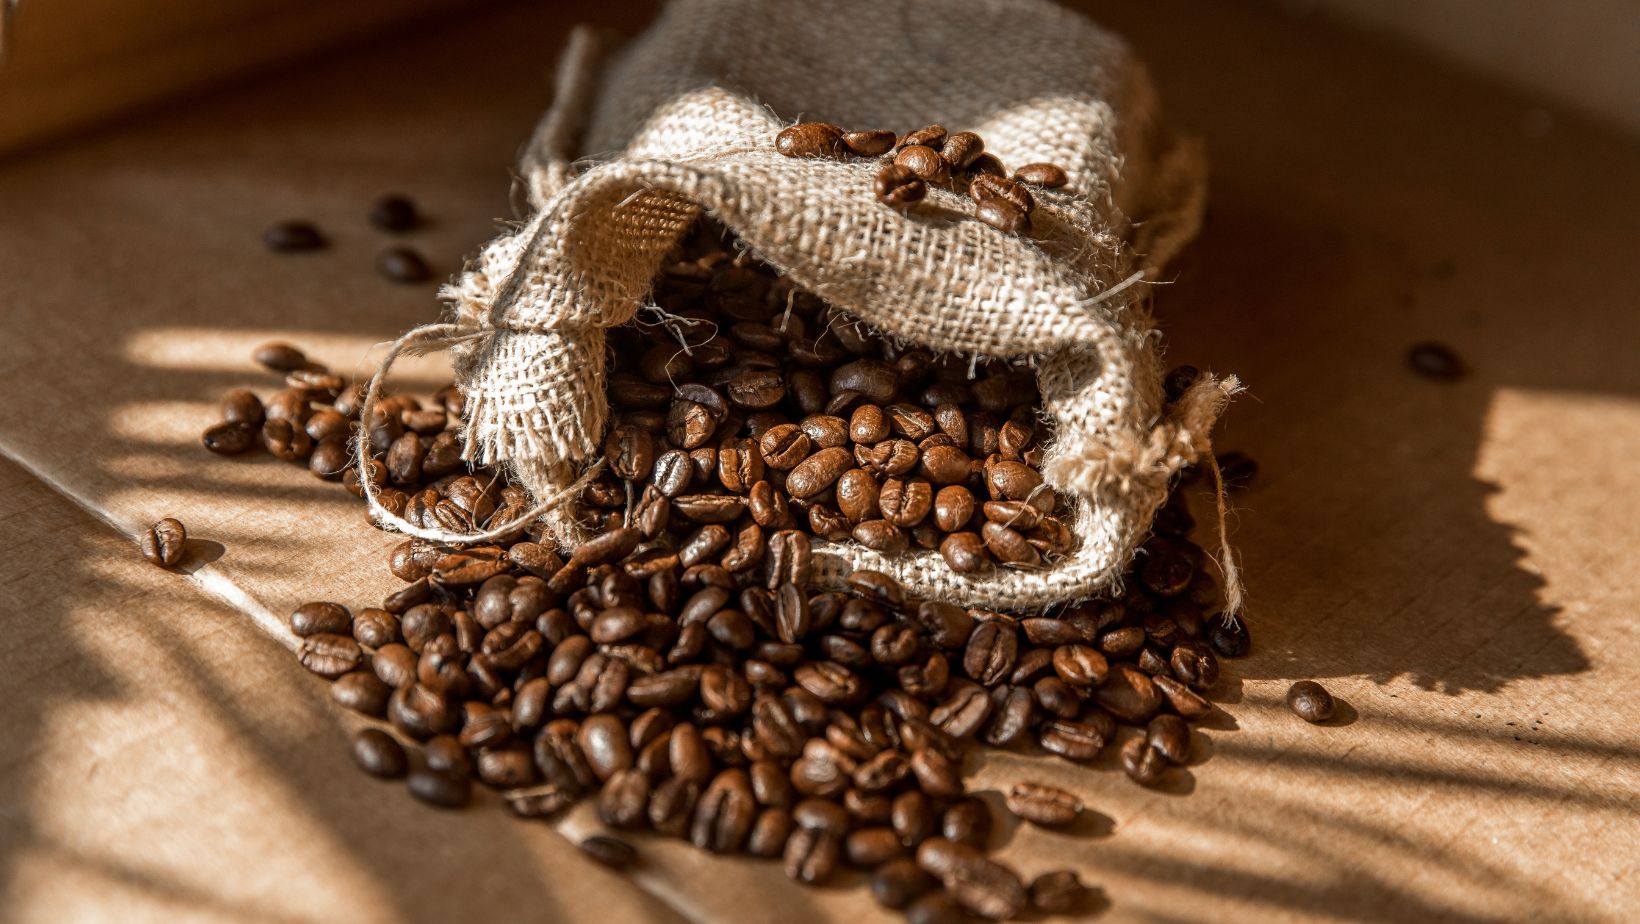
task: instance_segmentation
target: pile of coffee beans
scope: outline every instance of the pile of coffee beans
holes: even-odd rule
[[[1076,537],[1058,515],[1063,505],[1040,475],[1044,426],[1033,372],[1000,362],[971,363],[917,349],[899,349],[810,294],[795,288],[750,255],[733,256],[721,235],[709,229],[691,237],[657,282],[655,298],[662,320],[632,324],[612,332],[609,398],[615,413],[604,448],[610,472],[586,491],[586,501],[606,525],[634,524],[647,542],[673,535],[685,566],[718,559],[735,574],[756,567],[765,555],[770,531],[796,528],[832,541],[851,541],[891,555],[913,547],[939,551],[953,570],[970,574],[996,566],[1038,569],[1073,550]]]
[[[975,203],[975,218],[995,228],[1012,233],[1029,234],[1035,201],[1027,187],[1058,188],[1068,184],[1067,172],[1054,163],[1026,164],[1010,176],[1002,161],[985,150],[983,138],[974,132],[949,133],[938,123],[900,136],[885,130],[847,131],[828,123],[804,122],[786,128],[776,135],[775,148],[784,156],[840,159],[877,157],[886,160],[873,185],[878,200],[894,207],[908,207],[925,198],[929,184],[968,193]]]
[[[588,798],[609,828],[686,838],[702,849],[779,859],[792,879],[819,884],[845,867],[868,871],[874,897],[923,924],[1086,909],[1091,890],[1069,869],[1028,877],[988,856],[992,810],[965,788],[963,755],[974,746],[1014,749],[1086,764],[1115,747],[1130,778],[1154,786],[1192,755],[1190,723],[1208,717],[1221,656],[1246,652],[1246,627],[1216,618],[1217,591],[1181,496],[1170,499],[1116,598],[1014,615],[916,598],[881,572],[855,571],[842,592],[811,586],[814,538],[863,542],[888,552],[937,547],[958,570],[1037,566],[1072,548],[1053,493],[1041,485],[1038,403],[1029,373],[1000,363],[956,364],[887,343],[704,230],[688,238],[656,284],[656,310],[610,334],[608,473],[585,489],[581,513],[593,537],[564,558],[537,524],[520,521],[529,499],[494,471],[467,469],[454,434],[465,404],[453,387],[425,402],[395,394],[361,414],[360,390],[284,343],[263,345],[255,358],[286,381],[268,400],[236,390],[202,440],[215,453],[266,450],[361,493],[345,441],[361,433],[385,504],[417,523],[464,530],[516,522],[516,531],[491,544],[454,549],[411,538],[395,547],[387,566],[405,583],[374,606],[305,602],[289,617],[304,667],[329,680],[338,703],[384,723],[355,735],[352,755],[367,774],[405,781],[412,797],[442,808],[468,804],[477,781],[522,817],[547,817]],[[1006,793],[1007,810],[1038,826],[1071,826],[1086,809],[1073,793],[1026,781]],[[628,842],[605,836],[582,847],[614,867],[641,862]]]

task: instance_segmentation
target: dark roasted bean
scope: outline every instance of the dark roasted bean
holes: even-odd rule
[[[754,856],[771,859],[783,856],[795,827],[789,812],[785,808],[769,807],[759,812],[753,824],[746,844],[747,852]]]
[[[1063,869],[1042,873],[1032,880],[1028,888],[1031,907],[1046,914],[1067,914],[1076,912],[1087,903],[1092,891],[1081,882],[1075,870]]]
[[[1407,350],[1406,359],[1409,368],[1418,375],[1440,381],[1455,381],[1465,377],[1468,371],[1466,364],[1451,347],[1441,343],[1431,341],[1415,344]]]
[[[403,747],[387,733],[375,728],[367,728],[355,733],[352,739],[351,749],[355,762],[367,774],[386,779],[403,777],[408,769],[408,761]]]
[[[1148,675],[1141,670],[1125,664],[1111,665],[1108,675],[1095,691],[1095,698],[1100,705],[1122,721],[1141,726],[1159,709],[1162,697]]]
[[[306,221],[294,220],[286,220],[275,224],[267,228],[263,235],[263,241],[268,248],[276,252],[289,253],[318,250],[325,246],[326,241],[314,225]],[[266,345],[256,351],[259,362],[263,350],[270,345]]]
[[[1250,646],[1250,638],[1245,622],[1233,617],[1214,617],[1209,620],[1208,638],[1212,647],[1221,657],[1238,658],[1246,654]]]
[[[1307,721],[1313,723],[1325,722],[1333,716],[1335,711],[1335,703],[1329,692],[1321,685],[1314,681],[1305,680],[1294,683],[1289,689],[1286,695],[1286,703],[1295,714]]]
[[[431,275],[431,270],[425,259],[414,249],[399,244],[382,249],[376,257],[376,269],[385,277],[394,281],[406,283],[415,283],[427,280]]]
[[[465,806],[471,799],[471,782],[468,777],[429,769],[418,769],[409,774],[408,789],[415,798],[432,805],[443,808],[457,808]]]
[[[237,421],[224,421],[205,430],[201,438],[201,442],[207,450],[220,455],[235,455],[243,453],[255,447],[258,443],[261,431],[261,422]]]
[[[745,770],[730,768],[719,773],[706,788],[696,804],[690,831],[691,840],[698,847],[717,853],[730,853],[739,849],[745,841],[758,812],[756,803]]]
[[[897,163],[893,163],[882,166],[874,181],[873,190],[878,200],[890,206],[905,207],[920,201],[926,197],[927,185],[924,179],[909,166]]]

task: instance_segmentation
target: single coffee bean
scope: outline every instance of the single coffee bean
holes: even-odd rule
[[[822,449],[810,456],[791,470],[786,479],[786,489],[794,498],[807,499],[817,496],[833,485],[843,473],[853,467],[853,455],[847,450],[840,447]]]
[[[1162,714],[1152,719],[1147,727],[1146,737],[1149,745],[1173,763],[1182,764],[1188,761],[1190,750],[1190,729],[1185,720],[1176,715]]]
[[[951,177],[951,165],[934,149],[925,145],[916,144],[901,148],[895,155],[894,164],[906,168],[925,182],[941,185],[949,182]]]
[[[953,170],[966,170],[984,151],[984,142],[980,136],[972,132],[953,133],[947,137],[940,149],[940,153],[950,164]]]
[[[973,573],[984,569],[988,563],[984,542],[978,534],[964,531],[951,533],[941,542],[940,551],[947,564],[957,573]]]
[[[1286,695],[1286,703],[1294,713],[1308,722],[1315,723],[1323,722],[1331,718],[1335,711],[1335,703],[1329,692],[1323,686],[1313,681],[1305,680],[1294,683],[1289,689]]]
[[[1246,623],[1233,617],[1214,617],[1209,622],[1208,638],[1212,647],[1219,655],[1229,658],[1239,658],[1246,654],[1250,646],[1250,639]]]
[[[637,850],[627,842],[611,836],[598,835],[583,839],[579,844],[580,850],[595,861],[605,866],[615,869],[624,869],[633,865],[637,858]]]
[[[471,780],[466,776],[426,769],[419,769],[409,773],[408,787],[412,796],[431,805],[443,808],[457,808],[465,806],[471,799]]]
[[[921,868],[913,857],[901,857],[888,861],[877,868],[870,881],[870,888],[874,898],[885,907],[896,909],[906,908],[915,899],[936,886],[934,878]]]
[[[373,205],[369,214],[369,220],[372,225],[381,230],[396,233],[411,230],[419,224],[419,216],[414,202],[406,196],[398,194],[389,194],[377,199]]]
[[[383,276],[394,281],[406,283],[422,282],[430,277],[431,271],[424,258],[414,250],[408,247],[395,245],[384,249],[377,254],[376,267]]]
[[[908,133],[898,141],[900,147],[918,144],[929,146],[937,150],[942,147],[947,135],[945,128],[937,123]]]
[[[976,219],[1002,232],[1014,234],[1028,234],[1031,229],[1030,216],[1010,201],[999,198],[988,198],[977,202],[974,213]]]
[[[964,671],[973,679],[986,686],[993,686],[1002,681],[1013,669],[1018,653],[1018,635],[1010,621],[988,620],[975,626],[966,645],[963,658]]]
[[[1043,749],[1075,761],[1093,760],[1104,747],[1108,737],[1094,723],[1063,719],[1053,719],[1040,725],[1038,741]]]
[[[379,718],[384,715],[391,692],[390,688],[375,675],[367,670],[355,670],[338,678],[331,688],[332,698],[342,706],[365,715]]]
[[[1041,564],[1040,553],[1028,542],[1022,533],[1012,528],[993,521],[988,521],[981,527],[981,534],[986,548],[1003,564],[1015,565],[1029,568]]]
[[[985,856],[979,849],[943,838],[929,838],[918,847],[917,858],[919,865],[940,880],[951,895],[964,909],[992,920],[1005,920],[1015,917],[1027,904],[1027,895],[1024,884],[1012,870]]]
[[[809,436],[813,447],[824,449],[846,447],[849,442],[848,433],[848,422],[839,417],[824,414],[805,417],[799,424],[805,435]]]
[[[910,768],[921,789],[934,798],[949,798],[959,796],[964,792],[958,763],[934,748],[925,747],[917,750],[911,755]]]
[[[936,445],[923,450],[918,472],[936,485],[942,485],[941,494],[953,489],[967,495],[971,503],[973,498],[961,484],[967,480],[970,468],[970,459],[962,450],[954,446]],[[954,492],[948,504],[958,503]],[[957,526],[966,521],[966,516]]]
[[[1108,675],[1095,691],[1095,698],[1098,704],[1122,721],[1136,725],[1144,725],[1160,707],[1162,698],[1148,675],[1138,668],[1121,663],[1110,666]]]
[[[634,757],[626,728],[616,716],[604,713],[590,716],[582,722],[576,736],[576,742],[586,759],[587,764],[598,779],[606,781],[619,771],[632,766]]]
[[[1409,348],[1406,355],[1407,364],[1412,371],[1424,377],[1441,381],[1456,381],[1466,376],[1468,370],[1465,363],[1451,347],[1441,343],[1430,341],[1416,344]]]
[[[898,526],[886,519],[874,519],[864,521],[854,527],[851,534],[855,541],[868,548],[891,555],[896,555],[906,550],[909,545],[906,535]]]
[[[758,441],[761,455],[768,466],[781,471],[789,471],[810,454],[813,443],[808,434],[795,424],[783,423],[766,430]]]
[[[830,124],[809,122],[790,126],[777,134],[775,142],[776,151],[788,157],[812,157],[841,159],[847,156],[849,149],[844,142],[844,137],[838,128]]]
[[[1212,710],[1212,706],[1205,698],[1173,678],[1162,675],[1152,677],[1153,683],[1166,699],[1175,712],[1187,719],[1196,720],[1206,717]]]
[[[160,520],[148,528],[140,538],[140,550],[144,558],[156,566],[165,567],[175,566],[182,558],[187,539],[186,529],[180,520],[168,517]]]
[[[257,445],[261,431],[260,423],[245,421],[226,421],[207,428],[202,435],[201,442],[208,451],[221,455],[236,455],[248,451]]]
[[[385,779],[392,779],[404,776],[408,767],[408,761],[403,747],[392,737],[379,729],[368,728],[359,731],[352,737],[351,751],[357,765],[369,775]]]
[[[640,769],[628,768],[616,772],[605,783],[600,792],[598,802],[599,817],[605,824],[615,828],[628,829],[641,829],[647,820],[647,809],[650,793],[649,777]]]
[[[1015,206],[1019,212],[1028,217],[1035,208],[1034,198],[1021,184],[1013,180],[981,174],[975,177],[971,182],[968,189],[971,198],[980,204],[993,199],[1000,199],[1008,202]]]
[[[279,222],[268,227],[263,234],[263,241],[270,250],[283,253],[291,253],[317,250],[325,246],[326,241],[315,226],[309,222],[297,220],[288,220]]]
[[[887,153],[894,147],[897,137],[894,132],[883,130],[847,131],[841,137],[851,153],[863,157],[876,157]]]
[[[1044,188],[1059,188],[1068,184],[1068,175],[1059,165],[1048,163],[1031,163],[1018,168],[1013,175],[1014,181]]]
[[[1006,795],[1007,807],[1018,816],[1038,825],[1050,827],[1061,827],[1073,823],[1084,809],[1080,799],[1065,790],[1045,784],[1032,782],[1023,782],[1014,785]]]
[[[737,768],[729,768],[718,774],[697,801],[690,831],[690,839],[697,847],[717,853],[731,853],[739,849],[746,840],[758,811],[746,772]]]
[[[1042,873],[1032,880],[1028,888],[1029,899],[1032,907],[1045,914],[1068,914],[1077,911],[1086,903],[1093,892],[1081,882],[1076,871],[1064,869]]]
[[[878,506],[883,518],[899,527],[908,528],[920,522],[931,512],[933,503],[933,491],[928,481],[918,478],[906,479],[890,478],[884,482],[879,493]]]
[[[842,835],[832,830],[800,825],[791,833],[786,843],[784,853],[784,870],[790,879],[810,884],[820,883],[831,876],[837,866],[842,846]]]
[[[1068,644],[1060,646],[1053,651],[1052,662],[1055,672],[1071,686],[1084,689],[1100,685],[1109,671],[1109,664],[1105,657],[1091,646],[1080,644]]]
[[[907,207],[926,198],[927,186],[923,178],[908,166],[896,162],[884,166],[877,175],[874,181],[874,193],[880,202],[895,207]]]
[[[1167,767],[1168,761],[1161,751],[1151,745],[1146,735],[1140,735],[1130,739],[1121,749],[1121,762],[1124,770],[1131,779],[1144,785],[1151,785],[1159,781]]]
[[[312,672],[333,680],[355,669],[360,664],[362,652],[356,641],[349,637],[337,634],[321,633],[306,637],[299,653],[299,661]]]

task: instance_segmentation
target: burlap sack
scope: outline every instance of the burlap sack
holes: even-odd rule
[[[857,566],[887,571],[915,592],[974,606],[1027,610],[1094,595],[1120,577],[1178,469],[1198,459],[1235,382],[1207,378],[1164,414],[1160,364],[1144,281],[1196,231],[1204,193],[1199,149],[1163,128],[1148,78],[1125,44],[1080,16],[1041,0],[853,0],[799,4],[783,0],[674,0],[643,36],[610,53],[592,33],[578,32],[560,66],[557,98],[522,157],[522,177],[533,213],[525,226],[492,242],[464,275],[444,290],[454,318],[406,335],[398,350],[450,349],[467,398],[466,445],[470,459],[506,465],[539,501],[555,536],[572,546],[579,534],[564,501],[598,457],[606,418],[604,332],[641,309],[665,255],[704,209],[795,282],[898,341],[966,356],[1006,357],[1034,365],[1054,436],[1045,453],[1045,479],[1072,501],[1076,552],[1044,569],[956,575],[934,551],[889,557],[853,544],[816,543],[818,579],[831,585]],[[932,122],[979,133],[1003,163],[1055,162],[1070,174],[1067,188],[1038,193],[1031,236],[1006,235],[972,219],[972,202],[942,189],[908,212],[880,205],[871,193],[878,162],[786,158],[773,149],[775,133],[797,119],[906,131]],[[450,535],[410,528],[408,532],[448,540]]]

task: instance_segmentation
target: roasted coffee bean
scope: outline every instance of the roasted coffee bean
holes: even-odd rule
[[[861,467],[874,474],[886,477],[902,476],[914,470],[921,455],[915,444],[907,440],[894,438],[869,446],[856,445],[853,455],[855,460]]]
[[[1144,785],[1151,785],[1159,781],[1167,767],[1168,761],[1159,749],[1151,745],[1147,735],[1138,735],[1128,740],[1121,750],[1121,762],[1124,770],[1131,779]]]
[[[966,738],[976,733],[989,717],[992,706],[991,698],[983,688],[971,683],[953,681],[945,698],[930,714],[930,719],[944,732],[954,738]]]
[[[1019,212],[1028,217],[1035,208],[1034,198],[1021,184],[1013,180],[982,174],[974,177],[969,186],[968,191],[971,198],[982,205],[987,201],[1000,199],[1014,205]]]
[[[997,198],[985,198],[976,204],[974,214],[976,219],[1002,232],[1013,234],[1028,234],[1031,229],[1031,221],[1029,215],[1013,203],[1005,199]]]
[[[299,653],[299,659],[304,667],[316,674],[333,680],[357,668],[361,662],[362,652],[356,641],[350,637],[331,633],[318,633],[305,638]]]
[[[425,259],[416,251],[408,247],[397,245],[385,248],[379,252],[376,258],[376,267],[379,273],[390,280],[406,283],[415,283],[427,280],[431,276],[431,271]]]
[[[914,899],[905,909],[907,924],[964,924],[972,919],[952,895],[942,890],[928,891]]]
[[[1313,681],[1305,680],[1294,683],[1289,689],[1286,695],[1286,702],[1292,712],[1307,721],[1313,723],[1325,722],[1335,714],[1335,703],[1329,692],[1321,685]]]
[[[882,130],[844,131],[842,138],[849,151],[859,157],[875,157],[889,152],[895,145],[897,138],[895,132]]]
[[[870,889],[875,899],[886,908],[905,909],[914,899],[935,887],[936,881],[911,857],[902,857],[888,861],[877,868],[870,881]]]
[[[790,470],[786,480],[786,489],[794,498],[807,499],[817,496],[834,484],[843,473],[853,467],[854,459],[849,451],[841,447],[820,449]]]
[[[767,370],[752,370],[741,373],[727,383],[728,399],[739,407],[754,409],[767,409],[777,404],[786,396],[786,386],[778,372]]]
[[[1106,632],[1099,637],[1098,646],[1108,656],[1118,658],[1126,658],[1132,655],[1142,647],[1146,639],[1145,631],[1138,627],[1124,627]]]
[[[1232,617],[1216,617],[1209,619],[1208,638],[1212,647],[1221,657],[1238,658],[1246,654],[1250,646],[1250,638],[1245,621]]]
[[[906,849],[891,828],[884,826],[868,826],[849,832],[843,842],[843,855],[849,865],[863,869],[873,869],[906,854]]]
[[[1045,188],[1059,188],[1068,184],[1068,177],[1064,169],[1053,163],[1031,163],[1020,167],[1013,173],[1013,179],[1018,182]]]
[[[650,792],[649,778],[641,770],[630,768],[618,771],[607,780],[599,794],[598,809],[600,820],[611,827],[625,829],[635,829],[642,828],[647,819],[647,809]]]
[[[864,400],[880,404],[890,403],[896,395],[899,387],[899,374],[893,365],[879,359],[863,358],[838,367],[831,374],[829,388],[834,395],[847,391],[855,392]],[[824,443],[819,438],[815,437],[817,443]]]
[[[1075,912],[1087,903],[1093,891],[1081,882],[1076,871],[1065,869],[1042,873],[1032,880],[1028,888],[1029,899],[1032,907],[1045,914],[1067,914]]]
[[[928,481],[918,478],[904,480],[889,477],[883,484],[879,493],[878,506],[883,518],[899,527],[908,528],[922,521],[932,509],[933,499],[932,488]]]
[[[634,481],[647,479],[653,470],[655,461],[654,441],[649,432],[631,424],[622,424],[611,429],[604,442],[604,453],[611,471],[616,477]]]
[[[775,140],[776,151],[788,157],[803,157],[841,159],[847,156],[851,150],[845,145],[843,133],[835,126],[824,123],[809,122],[792,125],[778,133]]]
[[[168,517],[160,520],[151,526],[144,532],[139,541],[140,550],[144,558],[154,565],[162,567],[171,567],[179,563],[182,558],[187,539],[186,529],[180,520]]]
[[[1466,376],[1468,371],[1467,366],[1454,350],[1445,344],[1431,341],[1415,344],[1407,350],[1406,359],[1409,368],[1418,375],[1440,381],[1456,381]]]
[[[352,633],[356,641],[368,648],[376,649],[402,640],[399,620],[385,609],[366,608],[355,617],[352,624]]]
[[[926,198],[927,188],[925,180],[909,166],[897,163],[884,165],[875,178],[873,188],[877,199],[885,204],[896,207],[907,207]]]
[[[346,437],[332,437],[321,441],[316,444],[308,460],[309,471],[315,476],[326,480],[335,481],[341,480],[352,464],[351,451]]]
[[[967,479],[970,468],[970,459],[963,451],[955,446],[937,445],[924,449],[920,463],[919,472],[930,481],[937,485],[950,486],[941,488],[940,495],[948,498],[945,505],[960,505],[961,501],[956,492],[967,496],[969,503],[968,517],[972,515],[972,495],[960,485]],[[959,521],[954,519],[956,509],[945,520],[956,524],[949,532],[967,522],[966,516]]]
[[[980,136],[972,132],[956,132],[946,137],[939,153],[950,163],[953,170],[966,170],[984,151],[984,142]]]
[[[918,847],[917,858],[919,865],[942,882],[946,890],[962,907],[975,914],[994,920],[1004,920],[1014,917],[1026,906],[1027,896],[1024,884],[1012,870],[986,857],[979,849],[943,838],[929,838]]]
[[[236,455],[248,451],[257,445],[261,434],[261,424],[247,421],[226,421],[206,429],[202,435],[201,442],[207,450],[220,455]]]
[[[576,743],[586,760],[587,765],[599,780],[609,780],[616,772],[632,767],[634,758],[627,730],[616,716],[604,713],[586,717],[576,733]]]
[[[443,808],[461,808],[471,800],[471,780],[466,776],[422,768],[412,771],[408,779],[408,788],[412,796],[428,804]]]
[[[924,601],[918,605],[914,612],[914,619],[919,629],[933,645],[947,649],[954,649],[966,645],[974,627],[974,621],[967,611],[953,604],[937,601]]]
[[[312,251],[320,249],[326,245],[326,241],[315,226],[309,222],[298,220],[285,220],[268,227],[263,234],[263,241],[268,248],[276,252],[289,253]]]
[[[863,522],[855,526],[851,533],[855,541],[868,548],[891,555],[899,554],[908,548],[909,542],[905,534],[898,526],[886,519],[871,519]]]
[[[1155,717],[1148,724],[1146,733],[1148,744],[1173,763],[1180,764],[1187,762],[1190,754],[1190,728],[1183,718],[1173,715],[1163,714]]]
[[[802,688],[828,704],[841,704],[855,699],[862,691],[862,684],[859,677],[842,665],[831,661],[817,661],[803,664],[794,671],[793,678]]]
[[[332,699],[344,707],[368,716],[380,718],[385,715],[387,705],[392,689],[375,675],[367,670],[354,670],[338,678],[331,688]]]
[[[1092,647],[1081,644],[1060,645],[1053,653],[1052,662],[1055,672],[1071,686],[1083,689],[1099,685],[1108,673],[1109,665],[1105,657]]]
[[[696,804],[690,831],[690,839],[697,847],[717,853],[730,853],[738,850],[746,840],[758,811],[745,770],[730,768],[719,773],[705,789]]]
[[[941,541],[940,550],[942,556],[954,572],[967,574],[983,570],[988,563],[984,543],[978,534],[971,532],[954,532]]]
[[[521,818],[536,818],[547,817],[558,813],[575,801],[576,795],[550,784],[511,790],[502,795],[508,809]]]
[[[990,691],[991,714],[978,736],[981,740],[994,747],[1009,747],[1025,739],[1036,719],[1035,700],[1031,690],[1022,686],[999,686]]]
[[[408,768],[408,761],[403,747],[392,737],[379,729],[367,728],[356,732],[351,740],[351,751],[356,764],[369,775],[385,779],[394,779],[404,776]]]
[[[1018,651],[1018,640],[1016,631],[1011,623],[999,620],[987,620],[975,626],[966,645],[963,660],[964,671],[972,678],[986,686],[993,686],[1002,681],[1014,667]]]
[[[1212,705],[1199,694],[1170,677],[1159,675],[1152,678],[1152,682],[1175,712],[1187,719],[1196,720],[1204,717],[1212,711]]]
[[[849,442],[848,435],[848,422],[837,416],[821,414],[804,418],[799,425],[806,436],[810,437],[812,446],[818,449],[846,447]]]
[[[911,771],[923,791],[936,798],[951,798],[962,794],[963,788],[959,764],[935,748],[918,748],[912,755],[910,762]]]
[[[1045,784],[1032,782],[1022,782],[1014,785],[1006,795],[1007,807],[1018,816],[1038,825],[1050,827],[1062,827],[1075,821],[1083,810],[1083,803],[1074,795],[1062,789]]]
[[[1135,667],[1119,663],[1111,666],[1108,675],[1095,691],[1095,698],[1098,704],[1122,721],[1141,726],[1160,708],[1162,697],[1148,675]]]
[[[849,430],[850,439],[857,443],[875,443],[885,439],[890,435],[889,417],[880,406],[873,404],[864,404],[855,408],[850,417]]]
[[[784,851],[784,870],[789,878],[809,884],[819,883],[830,877],[837,867],[842,845],[841,833],[829,829],[808,827],[799,824],[787,840]]]
[[[921,144],[911,144],[900,148],[894,158],[894,165],[904,167],[926,183],[944,185],[951,180],[951,164],[934,148]]]
[[[1031,567],[1041,564],[1040,553],[1028,542],[1023,534],[1014,529],[992,521],[988,521],[980,528],[985,547],[999,561],[1005,564]]]
[[[1038,741],[1043,749],[1072,760],[1085,761],[1094,759],[1103,748],[1108,737],[1095,723],[1066,719],[1054,719],[1043,723],[1040,728]]]
[[[389,194],[381,197],[374,203],[368,216],[371,224],[380,230],[395,233],[411,230],[419,224],[419,217],[415,204],[410,198],[399,194]]]
[[[632,866],[637,861],[637,851],[630,843],[611,836],[597,835],[583,839],[579,844],[580,850],[589,857],[602,865],[619,870]]]
[[[1219,675],[1219,667],[1216,657],[1204,646],[1196,641],[1174,647],[1169,662],[1174,676],[1180,681],[1200,690],[1210,690],[1217,682]]]
[[[747,852],[756,857],[771,859],[783,856],[795,827],[789,812],[785,808],[772,807],[764,809],[757,814],[746,843]]]
[[[810,454],[813,442],[807,433],[795,424],[784,423],[766,430],[759,439],[759,448],[766,465],[782,471],[789,471]]]

